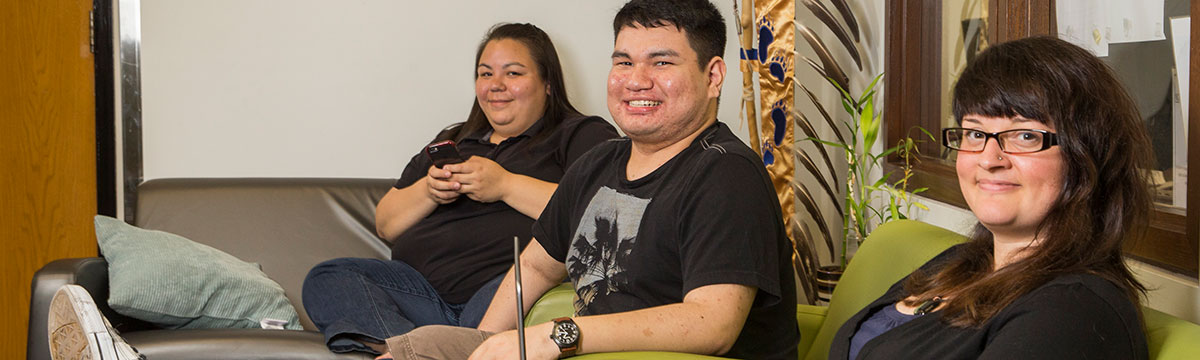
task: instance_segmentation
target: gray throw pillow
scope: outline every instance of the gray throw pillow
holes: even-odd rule
[[[286,329],[302,330],[296,311],[286,298],[282,287],[265,275],[256,264],[244,262],[224,252],[170,233],[141,229],[110,217],[96,216],[94,222],[100,248],[109,265],[109,305],[118,313],[174,329],[199,328],[259,328],[261,319],[267,318],[287,321]]]

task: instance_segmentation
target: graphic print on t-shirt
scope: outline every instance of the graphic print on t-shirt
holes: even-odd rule
[[[594,196],[584,212],[579,225],[572,239],[566,262],[569,277],[574,280],[576,290],[575,309],[577,315],[588,315],[587,307],[595,300],[609,294],[620,291],[622,286],[628,282],[625,276],[625,265],[635,243],[644,212],[650,200],[620,193],[608,187],[601,187]]]

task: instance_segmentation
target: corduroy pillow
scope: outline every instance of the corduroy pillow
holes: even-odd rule
[[[121,314],[174,329],[203,328],[259,328],[261,319],[287,320],[285,329],[302,330],[296,311],[286,298],[282,287],[265,275],[256,264],[244,262],[224,252],[170,233],[141,229],[110,217],[96,215],[94,222],[100,248],[109,265],[109,306]]]

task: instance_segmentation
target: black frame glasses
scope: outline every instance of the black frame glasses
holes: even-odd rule
[[[1001,151],[1008,154],[1022,154],[1033,153],[1043,151],[1059,144],[1059,138],[1057,134],[1049,131],[1032,129],[1013,129],[994,133],[990,133],[979,130],[954,127],[956,128],[944,128],[942,132],[942,145],[947,148],[962,152],[977,153],[983,151],[990,139],[996,139]],[[1017,135],[1031,132],[1040,134],[1042,140],[1039,148],[1019,150],[1010,150],[1005,148],[1006,139],[1010,139],[1012,135]],[[978,149],[963,149],[961,145],[961,139],[970,134],[976,134],[984,136],[983,146]]]

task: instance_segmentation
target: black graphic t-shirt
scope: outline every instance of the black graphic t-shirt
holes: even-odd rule
[[[533,226],[533,234],[551,256],[566,265],[568,276],[576,288],[576,314],[581,315],[610,314],[681,302],[689,291],[706,285],[739,284],[759,289],[742,332],[726,356],[757,359],[795,359],[799,335],[795,317],[796,295],[788,241],[783,228],[780,207],[768,177],[757,156],[720,121],[701,134],[689,147],[646,177],[626,181],[625,168],[629,158],[630,139],[618,139],[603,143],[581,158],[568,170],[541,217]]]

